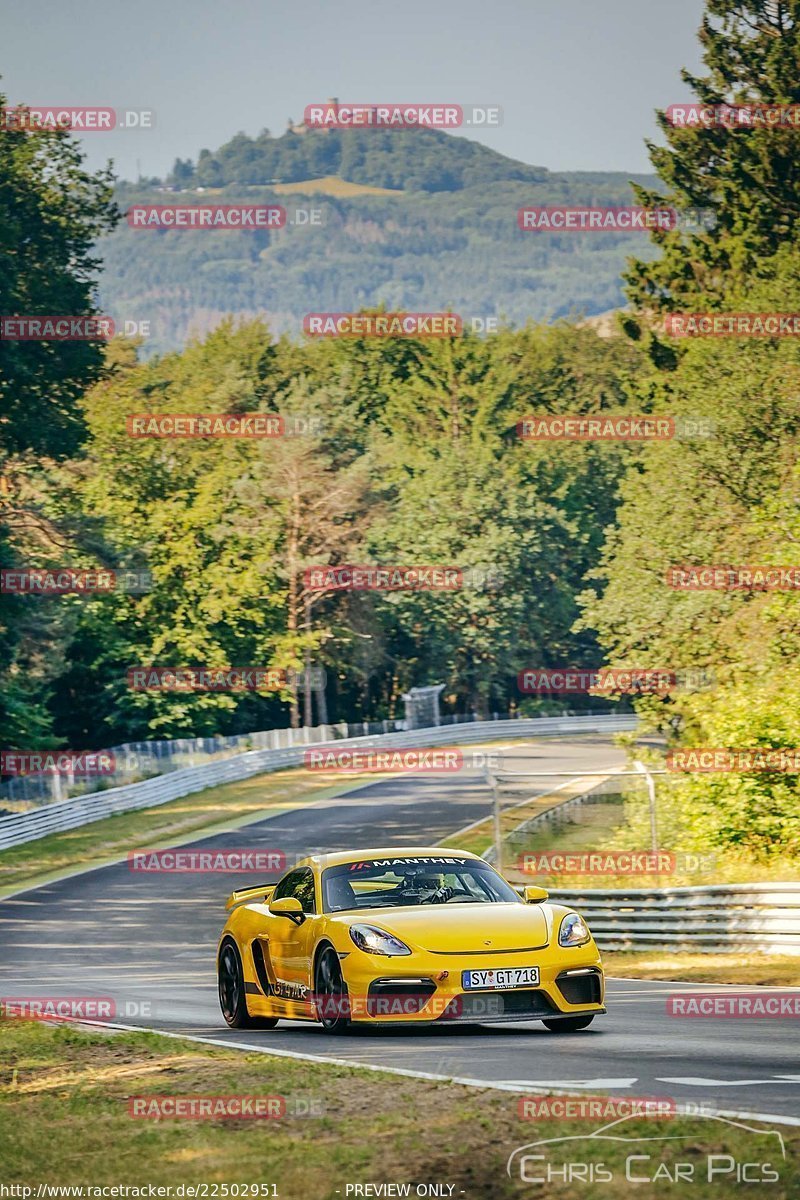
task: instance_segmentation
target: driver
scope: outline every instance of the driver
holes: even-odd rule
[[[419,870],[411,870],[406,875],[402,889],[405,897],[419,897],[422,902],[439,902],[448,900],[454,893],[454,889],[445,886],[445,874],[432,872],[424,867]]]

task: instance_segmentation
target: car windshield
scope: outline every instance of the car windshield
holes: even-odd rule
[[[335,912],[382,907],[402,907],[428,904],[521,902],[520,897],[488,864],[479,860],[446,856],[394,857],[360,860],[326,868],[322,876],[324,911]]]

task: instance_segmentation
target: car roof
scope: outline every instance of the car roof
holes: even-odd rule
[[[310,855],[297,864],[315,866],[321,869],[326,867],[375,859],[420,857],[455,858],[479,860],[479,856],[467,851],[440,846],[428,847],[393,846],[349,851],[343,851]]]

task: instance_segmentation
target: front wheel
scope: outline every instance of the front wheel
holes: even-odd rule
[[[544,1020],[543,1023],[551,1032],[558,1033],[566,1033],[584,1029],[590,1025],[594,1019],[594,1015],[577,1016],[551,1020]]]
[[[231,1028],[274,1028],[277,1024],[277,1018],[259,1018],[251,1016],[247,1010],[244,975],[240,955],[233,940],[226,940],[220,951],[218,963],[218,986],[220,1006],[225,1021]]]
[[[349,1002],[338,956],[334,949],[329,946],[322,951],[318,960],[315,975],[315,987],[318,1016],[325,1031],[336,1035],[342,1033],[349,1027]]]

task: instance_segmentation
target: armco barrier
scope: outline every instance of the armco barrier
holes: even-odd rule
[[[0,850],[28,842],[55,832],[69,830],[111,815],[160,805],[207,788],[302,764],[306,746],[296,746],[286,749],[255,750],[197,767],[179,770],[141,782],[60,801],[29,811],[0,818]],[[556,717],[477,722],[461,726],[439,726],[407,732],[378,735],[316,743],[316,748],[423,747],[503,739],[509,737],[533,737],[591,733],[606,734],[630,731],[637,727],[634,715],[606,716]]]
[[[601,951],[639,951],[656,950],[704,952],[759,952],[800,956],[800,882],[717,885],[664,889],[552,890],[551,897],[576,909],[585,917]]]

